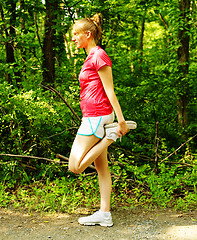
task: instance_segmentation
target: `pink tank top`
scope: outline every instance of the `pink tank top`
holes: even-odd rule
[[[103,67],[104,66],[112,66],[111,60],[104,50],[98,46],[92,49],[92,50],[86,59],[79,75],[80,86],[81,88],[80,95],[81,101],[80,106],[84,117],[91,117],[102,116],[107,115],[112,113],[113,109],[109,100],[106,94],[100,78],[98,74],[99,69]]]

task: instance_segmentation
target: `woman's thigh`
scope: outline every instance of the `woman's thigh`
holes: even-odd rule
[[[75,139],[72,146],[69,159],[69,168],[71,171],[75,171],[75,169],[77,169],[80,163],[83,159],[84,157],[91,148],[101,140],[94,135],[86,136],[80,135],[76,135]]]

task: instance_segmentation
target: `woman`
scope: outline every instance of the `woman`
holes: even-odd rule
[[[69,159],[69,170],[77,174],[81,173],[94,161],[98,175],[101,199],[100,210],[96,212],[92,215],[87,217],[83,217],[78,220],[80,224],[87,225],[93,225],[98,224],[102,226],[112,226],[113,224],[110,209],[110,201],[112,184],[107,157],[107,150],[109,145],[116,141],[118,137],[124,136],[129,130],[129,128],[136,128],[135,122],[130,122],[127,124],[122,113],[120,105],[114,92],[112,73],[112,66],[111,61],[106,52],[97,45],[97,43],[101,36],[101,17],[99,14],[95,14],[92,18],[81,19],[76,22],[73,27],[73,40],[75,43],[77,48],[85,48],[88,55],[80,72],[79,78],[81,89],[80,95],[81,101],[80,105],[83,115],[82,122],[75,139],[72,147]],[[118,123],[110,125],[114,120],[114,111],[118,121]]]

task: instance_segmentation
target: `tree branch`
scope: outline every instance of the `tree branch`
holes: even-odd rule
[[[16,157],[23,158],[36,159],[43,160],[51,162],[64,164],[68,162],[62,161],[57,161],[50,159],[41,157],[31,156],[22,155],[8,154],[4,154],[0,153],[0,156]]]
[[[161,164],[162,163],[174,154],[179,150],[187,143],[189,142],[197,136],[197,134],[195,135],[189,139],[180,146],[173,152],[170,154],[159,163]],[[180,164],[180,163],[179,162],[179,164]]]
[[[147,156],[140,155],[132,152],[132,151],[119,147],[117,148],[127,154],[134,156],[136,156],[136,157],[141,159],[142,161],[151,162],[155,162],[155,159],[148,158]],[[177,167],[194,167],[194,165],[186,163],[176,162],[174,162],[168,161],[167,164],[170,164],[181,165]],[[116,161],[115,161],[118,165],[122,165],[121,164],[118,160]],[[116,149],[117,147],[110,146],[111,149]],[[130,164],[130,161],[125,159],[125,163],[126,162]],[[158,162],[159,165],[162,162]]]
[[[41,47],[42,53],[43,51],[43,47],[41,43],[41,39],[40,39],[38,26],[36,16],[36,11],[34,14],[34,21],[36,28],[36,35],[38,39],[40,47]]]
[[[158,170],[158,166],[159,152],[158,154],[159,150],[159,122],[156,122],[156,129],[155,144],[155,166],[154,170],[157,174]]]
[[[4,24],[3,24],[6,36],[7,39],[9,35],[7,29],[5,21],[4,13],[1,3],[0,6],[1,18]],[[1,30],[2,34],[2,38],[5,39],[4,35],[3,37],[3,33]]]
[[[56,157],[64,160],[66,161],[58,161],[46,158],[33,156],[20,155],[10,154],[4,154],[0,153],[0,156],[14,157],[23,158],[35,159],[47,161],[61,164],[68,164],[69,158],[66,157],[62,155],[58,154],[56,154]],[[96,168],[92,165],[91,165],[88,167],[94,170],[96,170]]]
[[[49,85],[45,86],[41,84],[40,84],[42,87],[47,89],[57,94],[60,99],[62,99],[62,100],[67,106],[78,121],[81,122],[81,120],[74,110],[69,104],[61,95],[57,90],[50,86]]]
[[[161,13],[159,13],[159,16],[161,20],[164,24],[167,30],[169,29],[168,25],[165,20]]]

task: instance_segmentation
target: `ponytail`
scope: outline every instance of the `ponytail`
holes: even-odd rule
[[[102,34],[102,26],[103,22],[102,15],[99,13],[94,14],[96,15],[92,15],[94,16],[89,19],[95,24],[95,25],[97,29],[96,36],[97,34],[97,39],[99,40],[101,38]]]

